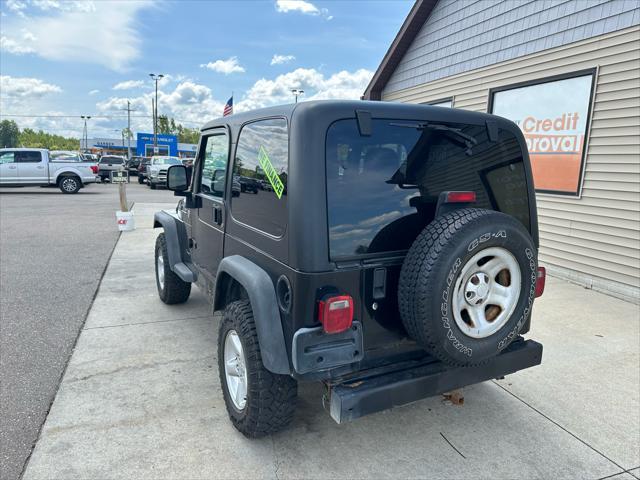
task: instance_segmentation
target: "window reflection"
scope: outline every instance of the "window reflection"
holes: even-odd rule
[[[228,142],[226,134],[206,137],[206,143],[202,163],[201,192],[218,197],[222,197],[224,193],[228,153]]]
[[[329,232],[331,256],[338,257],[407,250],[425,226],[434,219],[439,192],[454,190],[476,191],[477,201],[474,207],[500,210],[515,216],[529,229],[529,214],[527,195],[509,195],[509,191],[527,189],[520,147],[515,137],[508,132],[500,130],[498,142],[490,142],[484,127],[469,125],[427,125],[420,122],[373,120],[373,135],[366,137],[360,136],[355,119],[338,121],[328,130],[326,155]]]
[[[288,140],[288,132],[286,119],[269,119],[251,123],[243,127],[239,136],[233,170],[234,198],[232,204],[232,212],[235,219],[274,236],[280,236],[284,233],[287,223]]]

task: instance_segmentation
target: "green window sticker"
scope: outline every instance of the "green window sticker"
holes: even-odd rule
[[[271,162],[267,153],[263,146],[260,146],[258,157],[259,163],[271,185],[279,200],[280,199],[284,190],[284,185],[277,173]]]

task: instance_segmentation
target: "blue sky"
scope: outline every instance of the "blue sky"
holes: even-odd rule
[[[153,72],[167,75],[160,85],[160,114],[169,114],[192,128],[218,115],[233,90],[236,111],[292,101],[291,88],[305,89],[303,99],[358,98],[361,94],[412,6],[412,0],[358,1],[273,0],[255,1],[122,1],[1,0],[0,37],[0,114],[54,115],[50,118],[4,117],[14,119],[23,127],[29,126],[78,137],[82,127],[78,115],[91,113],[90,135],[117,136],[113,130],[123,127],[122,111],[128,98],[135,108],[133,131],[150,131],[151,125],[150,115],[153,84],[147,74]],[[55,117],[68,114],[74,118]]]

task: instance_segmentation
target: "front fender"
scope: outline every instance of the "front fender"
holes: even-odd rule
[[[221,279],[224,272],[241,284],[247,293],[251,304],[263,363],[266,369],[277,374],[287,374],[291,373],[274,286],[270,277],[263,269],[251,261],[239,255],[235,255],[224,258],[219,264],[216,279]],[[214,310],[219,302],[218,283],[216,286],[214,304]]]
[[[194,283],[197,279],[197,274],[195,270],[186,259],[187,243],[187,239],[186,230],[183,222],[166,211],[162,211],[154,213],[154,228],[163,228],[164,230],[170,269],[184,281]]]

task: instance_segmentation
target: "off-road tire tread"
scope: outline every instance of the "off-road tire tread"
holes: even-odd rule
[[[228,304],[225,310],[220,325],[218,343],[219,373],[223,391],[224,400],[232,422],[239,431],[249,438],[257,438],[272,434],[285,428],[292,420],[295,412],[297,397],[297,383],[291,376],[274,374],[266,369],[263,365],[253,313],[249,300],[238,300]],[[247,372],[249,376],[246,407],[242,412],[238,413],[229,397],[225,379],[223,347],[226,334],[231,329],[235,330],[240,337],[244,349]]]
[[[156,241],[156,256],[159,252],[163,255],[165,272],[164,283],[164,287],[161,291],[158,284],[158,288],[160,299],[166,304],[178,304],[186,302],[190,296],[191,288],[191,283],[184,281],[173,272],[170,268],[165,234],[161,232]],[[157,268],[157,261],[155,261],[155,268]]]
[[[487,363],[491,358],[469,363],[462,363],[453,359],[441,348],[439,343],[431,336],[422,319],[421,311],[415,312],[420,306],[418,299],[419,281],[425,287],[444,247],[448,245],[455,233],[466,224],[477,221],[494,213],[488,210],[468,208],[453,211],[438,217],[420,233],[410,248],[402,267],[399,281],[398,300],[401,317],[409,336],[418,342],[437,358],[448,365],[457,366],[481,365]]]

